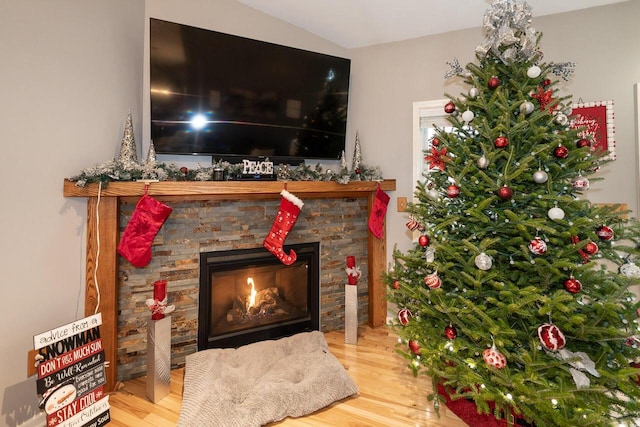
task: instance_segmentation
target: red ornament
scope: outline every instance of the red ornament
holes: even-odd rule
[[[593,255],[597,253],[599,248],[598,248],[597,244],[591,241],[584,246],[583,250],[586,254],[591,255]]]
[[[440,288],[442,284],[442,280],[437,275],[437,271],[435,272],[430,274],[425,277],[425,284],[431,289],[436,289]]]
[[[596,234],[600,239],[601,240],[605,241],[609,241],[613,239],[614,235],[614,230],[609,227],[605,225],[602,225],[596,228]]]
[[[182,173],[186,175],[188,172],[188,168],[183,166],[183,167],[180,168],[180,170]]]
[[[406,326],[409,322],[412,316],[412,313],[406,308],[402,308],[398,313],[398,319],[401,325]]]
[[[396,279],[393,283],[393,288],[397,290],[398,289],[400,288],[400,282],[397,280]]]
[[[418,241],[420,245],[420,246],[424,247],[428,246],[430,241],[428,236],[426,235],[421,235],[420,237],[419,235]]]
[[[509,142],[507,137],[501,135],[494,140],[494,146],[497,148],[505,148],[508,144]]]
[[[582,287],[582,285],[580,281],[571,276],[571,277],[565,280],[563,284],[564,284],[564,288],[569,292],[575,294],[581,291]]]
[[[456,328],[451,325],[447,325],[449,326],[446,326],[444,331],[447,338],[451,340],[455,339],[457,336],[457,332]]]
[[[431,142],[432,146],[433,146],[437,147],[440,143],[440,141],[438,137],[433,137],[435,138],[432,138]]]
[[[563,159],[568,157],[569,151],[567,148],[562,145],[560,145],[554,149],[553,154],[556,158]]]
[[[583,260],[583,263],[586,263],[590,261],[589,255],[588,255],[584,249],[578,249],[578,253],[579,253]],[[579,236],[575,235],[571,237],[571,241],[575,246],[580,240]]]
[[[446,103],[444,107],[444,111],[448,114],[450,114],[456,111],[456,109],[455,104],[451,101],[450,101]]]
[[[498,77],[496,76],[492,76],[488,81],[488,88],[493,90],[497,88],[500,84],[501,83]]]
[[[507,186],[503,186],[496,191],[496,194],[503,200],[507,201],[511,199],[513,195],[513,191],[508,187]]]
[[[551,83],[550,79],[544,79],[542,82],[542,86],[545,87],[549,86]]]
[[[454,198],[458,197],[460,193],[460,188],[455,185],[451,185],[447,187],[446,192],[448,197]]]
[[[576,144],[577,148],[581,148],[591,146],[591,144],[589,140],[584,138],[580,139],[576,142]]]
[[[420,354],[420,347],[417,341],[413,340],[409,340],[409,342],[408,344],[410,349],[413,353],[417,355]]]
[[[425,227],[418,221],[414,218],[413,217],[406,223],[406,226],[409,230],[413,231],[418,230],[423,231]]]
[[[547,246],[545,242],[541,238],[537,237],[530,242],[528,246],[530,251],[536,255],[541,255],[545,254],[547,250]]]
[[[549,323],[541,325],[538,329],[538,336],[540,341],[544,348],[553,351],[560,350],[565,346],[566,340],[561,330],[556,326]]]
[[[487,365],[491,366],[498,369],[502,369],[506,367],[507,362],[505,356],[496,349],[495,345],[491,346],[493,347],[483,350],[483,359]]]

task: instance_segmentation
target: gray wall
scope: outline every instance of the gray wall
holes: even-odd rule
[[[409,246],[405,215],[395,212],[395,197],[412,195],[412,102],[443,98],[445,91],[456,95],[463,89],[443,79],[447,61],[457,57],[463,64],[472,59],[473,49],[482,39],[480,28],[349,51],[230,0],[56,0],[3,0],[0,4],[0,110],[4,164],[0,170],[1,220],[0,267],[2,272],[0,324],[0,426],[17,426],[35,416],[35,381],[26,379],[26,353],[32,346],[33,335],[83,317],[86,220],[86,200],[63,198],[61,181],[84,168],[116,157],[127,112],[131,109],[140,153],[146,153],[145,110],[147,89],[144,40],[146,17],[153,16],[269,41],[352,58],[352,85],[347,154],[350,159],[356,130],[360,136],[365,164],[380,166],[386,178],[397,178],[398,189],[392,196],[387,218],[388,248]],[[640,1],[631,1],[557,16],[534,18],[534,26],[545,33],[542,45],[547,61],[576,61],[576,76],[567,86],[567,92],[586,101],[614,99],[619,160],[604,169],[606,180],[593,186],[587,195],[596,202],[624,202],[634,209],[637,205],[637,159],[634,123],[633,85],[640,80],[640,29],[636,22],[640,12]]]

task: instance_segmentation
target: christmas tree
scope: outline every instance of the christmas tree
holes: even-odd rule
[[[425,157],[429,169],[416,187],[415,201],[407,207],[412,219],[406,225],[420,235],[413,247],[404,253],[394,249],[394,262],[385,277],[389,299],[399,311],[394,326],[399,336],[398,351],[406,357],[413,372],[433,377],[435,406],[447,392],[452,398],[474,401],[479,413],[493,413],[497,418],[518,419],[535,426],[582,426],[630,423],[640,415],[640,369],[634,368],[638,355],[637,301],[629,287],[638,283],[639,269],[635,263],[640,228],[617,206],[595,205],[586,199],[590,180],[596,180],[599,166],[611,158],[592,148],[591,142],[570,126],[571,110],[568,97],[559,96],[557,86],[571,75],[571,63],[545,63],[539,46],[541,34],[531,27],[531,8],[523,1],[495,0],[484,17],[486,39],[476,48],[476,61],[463,68],[455,60],[451,75],[462,80],[468,91],[450,99],[445,108],[452,129],[437,128]]]

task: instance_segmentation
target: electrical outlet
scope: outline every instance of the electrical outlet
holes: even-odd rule
[[[406,212],[407,206],[407,198],[405,197],[398,197],[397,200],[397,211],[400,212]]]

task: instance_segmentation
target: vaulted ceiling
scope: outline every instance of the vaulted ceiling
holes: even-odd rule
[[[448,0],[238,0],[239,2],[301,28],[346,48],[354,48],[403,40],[457,30],[481,26],[484,14],[490,5],[491,1],[475,0],[456,1]],[[525,2],[532,8],[533,24],[535,29],[535,17],[566,12],[620,2],[629,0],[529,0]]]

